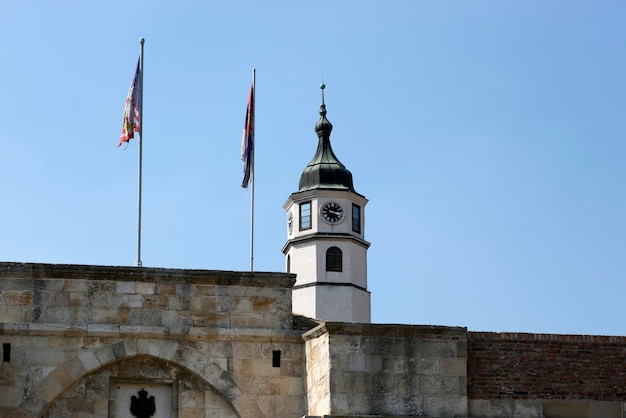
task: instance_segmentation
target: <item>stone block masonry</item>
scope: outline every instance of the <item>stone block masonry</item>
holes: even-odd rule
[[[188,417],[282,417],[304,415],[302,332],[294,330],[291,309],[291,288],[295,280],[293,275],[277,273],[253,273],[125,267],[0,263],[0,342],[6,353],[0,366],[0,417],[79,417],[109,418],[119,405],[111,403],[118,385],[152,385],[171,392],[171,416]],[[281,353],[281,367],[271,366],[275,350]]]
[[[465,328],[451,327],[333,323],[323,324],[305,334],[307,378],[309,412],[314,415],[327,416],[425,416],[458,417],[467,416],[466,376],[467,345]]]
[[[269,273],[252,273],[124,267],[55,265],[22,263],[0,263],[0,278],[3,286],[0,290],[0,323],[64,324],[80,328],[87,325],[152,326],[180,329],[195,327],[261,328],[270,329],[292,329],[291,298],[291,284],[294,276]]]

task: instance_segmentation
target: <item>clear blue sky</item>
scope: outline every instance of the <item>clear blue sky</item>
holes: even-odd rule
[[[286,218],[282,205],[298,185],[299,175],[315,153],[321,79],[325,81],[328,118],[335,125],[331,139],[336,155],[353,173],[356,190],[367,197],[365,235],[370,242],[368,275],[374,322],[467,326],[471,330],[626,335],[626,2],[622,1],[282,1],[218,2],[202,1],[0,1],[0,259],[5,261],[121,265],[136,264],[137,141],[124,150],[117,148],[124,103],[137,60],[140,36],[145,38],[143,262],[145,266],[237,270],[249,269],[249,192],[241,188],[242,166],[239,155],[244,115],[253,66],[257,71],[256,235],[255,268],[262,271],[284,271],[282,247],[286,240]]]

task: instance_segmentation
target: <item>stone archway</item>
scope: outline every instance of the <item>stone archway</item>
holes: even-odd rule
[[[160,397],[155,389],[162,388],[169,391],[168,400],[162,406],[155,417],[205,417],[207,411],[211,411],[214,415],[232,418],[241,418],[232,405],[214,388],[196,375],[174,363],[146,355],[138,355],[111,363],[89,374],[85,375],[53,401],[41,415],[42,418],[68,417],[77,414],[99,416],[118,416],[116,411],[125,412],[122,416],[129,416],[130,403],[117,404],[116,392],[125,386],[135,387],[135,391],[146,389],[149,395],[157,395],[157,405]]]
[[[142,373],[138,368],[134,376],[128,374],[134,367],[143,362],[153,368],[162,381],[177,381],[176,376],[185,376],[184,382],[193,390],[211,391],[224,401],[219,408],[230,408],[234,417],[245,416],[264,416],[255,403],[249,401],[239,388],[230,374],[215,363],[203,353],[185,344],[172,340],[140,339],[127,339],[108,345],[86,350],[53,370],[28,396],[19,407],[18,414],[25,417],[56,417],[55,408],[93,409],[105,407],[102,400],[103,380],[110,381],[112,374],[120,374],[119,365],[129,365],[122,373],[122,379],[142,379]],[[84,395],[80,401],[81,390],[93,396],[93,404],[86,402]],[[174,375],[168,377],[164,374],[167,370]],[[209,393],[207,399],[215,399]],[[106,386],[108,400],[108,382]]]

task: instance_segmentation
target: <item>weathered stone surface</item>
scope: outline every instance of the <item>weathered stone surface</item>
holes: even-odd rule
[[[0,298],[5,302],[10,298],[11,304],[0,304],[1,331],[11,333],[12,363],[0,377],[2,392],[7,397],[0,405],[3,414],[9,407],[14,409],[7,416],[36,416],[44,410],[46,418],[75,416],[97,418],[109,417],[111,379],[177,382],[176,409],[179,416],[192,417],[217,416],[221,418],[273,416],[284,411],[302,416],[304,412],[301,332],[292,331],[290,287],[294,281],[292,275],[224,273],[154,269],[112,268],[93,269],[87,266],[17,265],[18,269],[40,273],[52,278],[25,281],[13,279],[0,263]],[[282,367],[272,367],[273,350],[281,350]],[[15,365],[28,365],[17,374]]]
[[[501,417],[520,418],[542,418],[542,405],[540,400],[521,400],[499,399],[486,400],[476,399],[470,399],[468,407],[469,416],[477,418],[497,418]]]
[[[466,383],[466,358],[459,356],[464,352],[464,330],[456,328],[426,327],[327,323],[305,334],[306,352],[308,382],[309,413],[321,415],[372,415],[416,416],[430,412],[443,416],[463,416],[467,414]],[[327,353],[330,364],[325,366],[320,360],[322,353]],[[329,405],[318,401],[328,396],[332,397]]]
[[[291,289],[295,276],[276,273],[252,273],[95,266],[60,266],[19,263],[0,263],[0,339],[11,346],[11,361],[0,364],[0,416],[55,418],[108,418],[116,402],[112,396],[119,382],[155,383],[171,387],[173,414],[182,417],[249,418],[334,417],[423,417],[526,418],[584,414],[585,418],[621,418],[626,415],[620,364],[611,368],[602,362],[599,377],[610,376],[616,398],[609,401],[557,399],[505,399],[507,388],[493,390],[497,399],[468,399],[468,333],[464,328],[428,326],[337,323],[322,323],[291,315]],[[621,358],[624,342],[616,337],[598,337],[598,343],[615,358]],[[559,356],[588,356],[588,346],[574,353],[565,346]],[[495,348],[483,344],[484,354],[490,354]],[[601,381],[601,391],[607,391],[607,381]]]
[[[2,385],[0,388],[0,416],[8,416],[1,413],[4,408],[17,408],[21,401],[21,392],[19,388],[14,387],[10,387]]]

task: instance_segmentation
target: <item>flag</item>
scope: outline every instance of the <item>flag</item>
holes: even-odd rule
[[[241,152],[241,158],[244,163],[244,177],[240,187],[247,188],[251,181],[253,171],[254,151],[254,84],[252,84],[249,97],[244,125]]]
[[[129,142],[131,138],[134,138],[134,131],[141,133],[140,118],[141,104],[141,85],[142,75],[140,65],[140,61],[138,61],[137,68],[129,90],[124,111],[122,132],[118,146],[121,146],[125,142]]]

